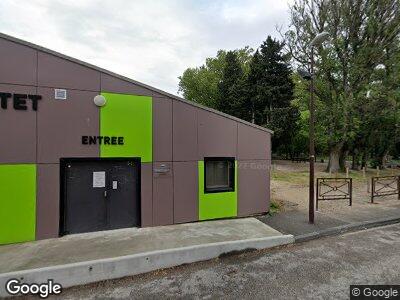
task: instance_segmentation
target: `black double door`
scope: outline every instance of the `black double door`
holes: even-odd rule
[[[63,204],[62,215],[61,234],[65,234],[89,232],[131,227],[135,227],[140,225],[140,160],[115,160],[101,159],[99,160],[67,160],[62,163],[64,182]]]

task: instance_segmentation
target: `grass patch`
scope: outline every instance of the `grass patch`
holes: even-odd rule
[[[300,172],[294,172],[274,170],[273,172],[272,170],[272,180],[283,181],[299,184],[304,184],[308,182],[308,171]]]
[[[272,173],[271,179],[277,181],[281,181],[296,184],[309,184],[309,171],[289,171],[273,170]],[[356,181],[364,181],[368,180],[372,177],[378,176],[376,170],[372,169],[368,169],[364,178],[363,171],[349,170],[349,177]],[[343,172],[334,173],[330,174],[326,172],[315,172],[315,178],[327,178],[325,177],[333,178],[337,177],[340,178],[345,178],[347,173]],[[389,169],[385,169],[379,171],[379,176],[396,176],[400,174],[399,170]]]
[[[365,178],[362,171],[350,170],[349,171],[349,177],[356,181],[363,181],[370,180],[371,177],[382,176],[395,176],[400,175],[400,173],[398,170],[390,169],[384,169],[379,171],[379,176],[376,170],[372,169],[368,169],[365,175]],[[344,176],[345,178],[345,174],[340,174]]]
[[[281,210],[282,206],[282,204],[274,200],[271,200],[270,205],[269,214],[272,215],[279,212]]]

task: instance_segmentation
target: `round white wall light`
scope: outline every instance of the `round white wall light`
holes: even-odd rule
[[[105,97],[101,95],[98,95],[94,97],[94,102],[96,106],[101,107],[105,105],[106,103],[106,99]]]

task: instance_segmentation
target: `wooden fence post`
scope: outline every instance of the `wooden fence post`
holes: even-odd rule
[[[371,181],[371,203],[374,203],[374,189],[375,191],[374,186],[374,179],[372,176]]]
[[[397,183],[398,195],[398,200],[400,200],[400,176],[399,174]]]
[[[316,211],[318,211],[319,207],[318,205],[319,203],[318,199],[319,200],[318,196],[319,198],[319,180],[317,177],[316,182],[315,196],[316,206]]]
[[[349,181],[350,187],[350,193],[349,206],[352,206],[353,195],[353,191],[352,178],[350,178],[350,183]]]

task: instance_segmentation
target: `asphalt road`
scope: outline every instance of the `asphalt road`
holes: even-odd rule
[[[96,299],[120,299],[124,298],[143,299],[169,299],[176,298],[193,299],[340,299],[349,299],[349,284],[400,284],[400,224],[393,225],[326,238],[274,250],[248,253],[226,257],[206,262],[188,265],[137,276],[67,289],[62,293],[62,298],[69,299],[83,298]]]

